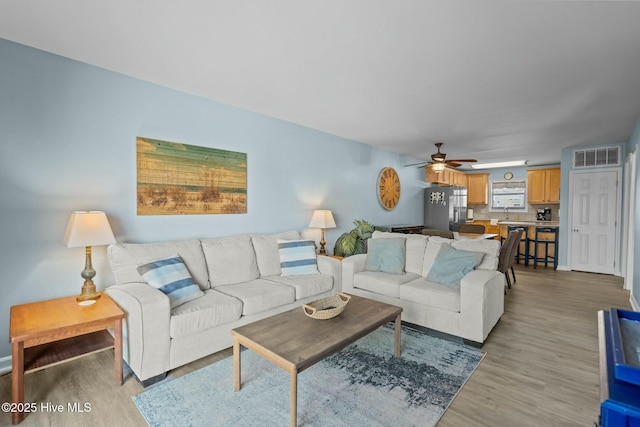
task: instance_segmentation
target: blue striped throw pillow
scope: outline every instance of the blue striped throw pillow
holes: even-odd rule
[[[318,274],[317,263],[315,248],[315,242],[312,240],[281,240],[277,240],[279,250],[280,264],[282,275]]]
[[[154,261],[138,266],[137,269],[140,274],[148,284],[158,289],[169,297],[171,309],[204,295],[204,294],[193,280],[183,261],[178,254],[169,258]]]

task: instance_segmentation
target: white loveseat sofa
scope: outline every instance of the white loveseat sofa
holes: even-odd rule
[[[143,244],[113,244],[107,250],[116,283],[106,289],[107,293],[128,315],[123,327],[123,352],[125,360],[143,385],[151,384],[164,376],[167,371],[231,346],[232,342],[231,329],[300,306],[305,303],[334,294],[341,290],[341,266],[339,261],[331,257],[317,256],[319,274],[281,275],[280,260],[277,240],[296,240],[301,238],[297,231],[268,235],[243,235],[219,238]],[[179,255],[194,281],[203,292],[202,296],[170,309],[169,296],[146,283],[138,271],[140,265],[156,260]]]
[[[380,232],[375,231],[371,239],[392,238],[405,240],[404,268],[393,273],[367,270],[367,256],[371,256],[371,240],[369,246],[369,254],[356,255],[344,259],[342,263],[342,291],[349,293],[403,307],[402,320],[428,328],[463,338],[467,343],[481,345],[504,312],[504,294],[505,280],[504,275],[496,270],[498,263],[500,247],[499,242],[494,240],[455,240],[419,235]],[[463,277],[457,285],[444,285],[427,279],[443,244],[459,250],[482,253],[481,263]]]

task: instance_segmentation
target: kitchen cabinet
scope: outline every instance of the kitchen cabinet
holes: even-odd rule
[[[468,187],[467,202],[469,204],[488,204],[488,173],[479,173],[477,174],[467,174],[466,177],[468,182],[467,189]]]
[[[528,170],[528,203],[533,204],[559,203],[560,189],[560,168],[552,168],[548,169],[542,169]]]
[[[449,175],[446,168],[441,172],[437,173],[430,167],[425,167],[425,181],[431,183],[446,185],[448,184]]]
[[[449,168],[445,168],[442,172],[437,173],[431,168],[427,166],[425,173],[425,181],[428,182],[442,185],[461,186],[467,187],[468,185],[467,175],[460,171]]]
[[[428,182],[443,185],[462,186],[467,187],[467,177],[465,173],[449,168],[445,168],[442,172],[436,173],[431,167],[427,167],[425,173],[425,181]]]
[[[452,170],[452,180],[454,183],[454,185],[466,187],[468,187],[468,183],[467,176],[465,173],[455,170]]]

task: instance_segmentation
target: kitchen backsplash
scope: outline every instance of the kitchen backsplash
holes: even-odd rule
[[[473,209],[473,220],[488,220],[492,219],[505,220],[537,221],[536,217],[537,209],[546,208],[551,208],[551,221],[559,221],[559,204],[551,204],[549,205],[528,205],[528,212],[509,212],[507,219],[507,214],[503,212],[490,212],[488,205],[468,205],[468,208]]]

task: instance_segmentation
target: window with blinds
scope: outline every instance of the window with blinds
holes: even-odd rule
[[[527,193],[526,180],[511,180],[509,181],[492,181],[490,186],[491,198],[490,211],[512,211],[527,212],[527,207],[526,199]]]

